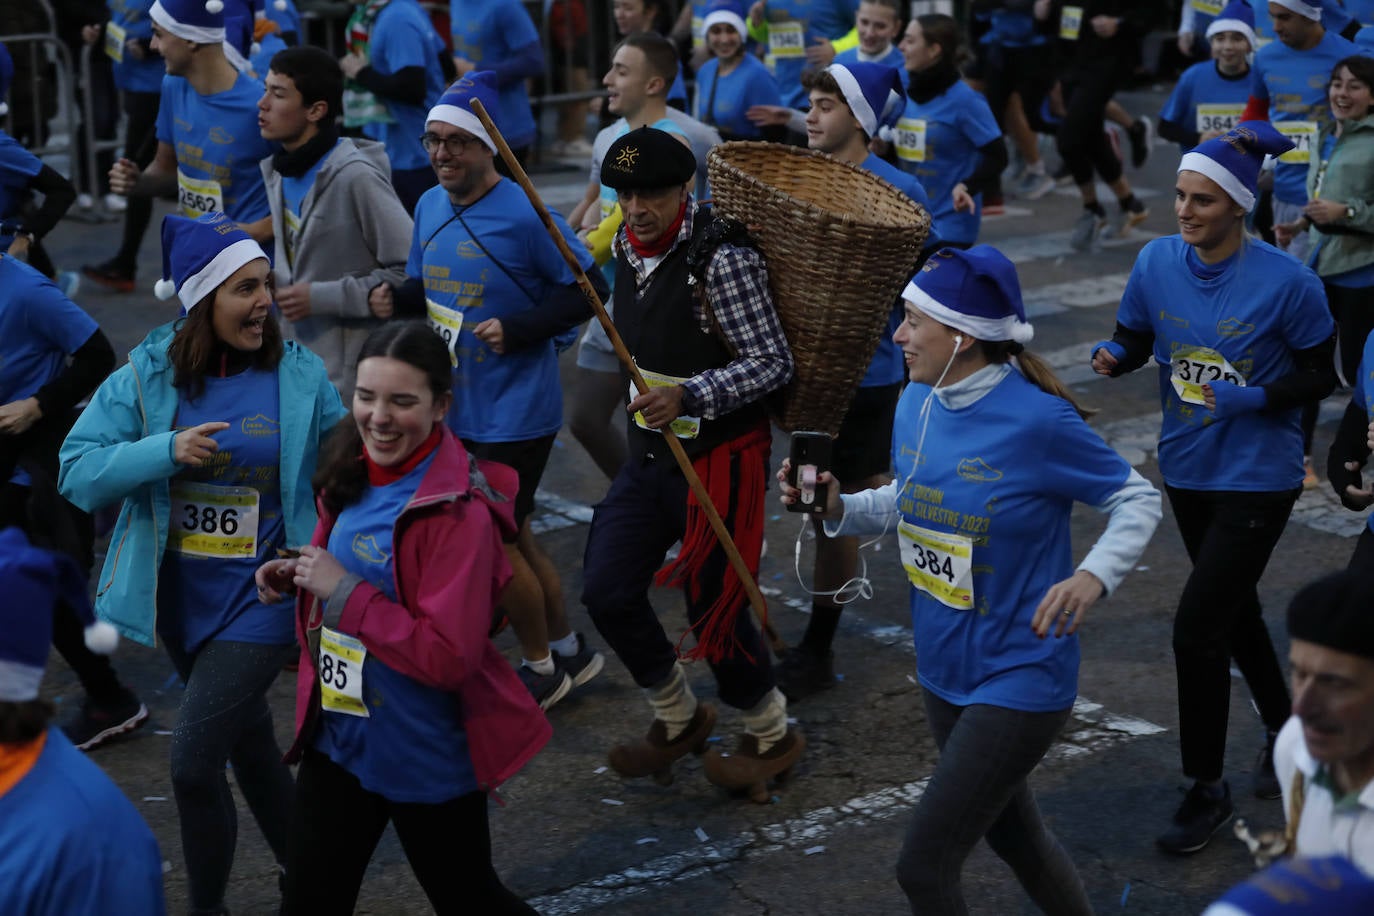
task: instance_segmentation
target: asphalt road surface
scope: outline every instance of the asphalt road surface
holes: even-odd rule
[[[836,643],[837,688],[791,707],[810,743],[798,777],[764,806],[728,796],[707,783],[695,758],[680,764],[672,786],[620,779],[605,767],[608,747],[647,728],[651,713],[622,666],[611,657],[603,674],[550,711],[555,737],[533,763],[504,787],[491,819],[497,868],[509,885],[544,914],[603,913],[627,916],[908,913],[893,872],[909,808],[919,798],[936,757],[918,695],[905,584],[893,535],[867,554],[874,595],[847,610]],[[1252,870],[1243,845],[1224,831],[1203,852],[1186,859],[1165,858],[1152,843],[1181,799],[1170,631],[1172,612],[1189,564],[1166,504],[1166,517],[1136,570],[1115,596],[1093,609],[1083,630],[1080,698],[1075,715],[1032,781],[1043,812],[1077,863],[1098,913],[1193,914]],[[1117,302],[1140,245],[1173,230],[1172,189],[1177,149],[1160,143],[1145,169],[1128,174],[1152,212],[1135,234],[1088,255],[1071,252],[1066,240],[1079,206],[1074,190],[1063,188],[1034,203],[1008,199],[1008,215],[984,221],[983,241],[1000,246],[1017,264],[1036,329],[1033,349],[1049,357],[1086,403],[1099,409],[1093,425],[1153,482],[1160,482],[1153,449],[1160,416],[1153,371],[1118,380],[1097,379],[1088,369],[1089,344],[1111,334]],[[168,769],[168,740],[181,692],[163,653],[125,642],[116,656],[117,669],[152,709],[151,722],[137,734],[93,753],[150,822],[162,846],[171,911],[186,907],[185,877]],[[580,602],[581,560],[590,509],[608,484],[566,430],[560,437],[544,481],[537,520],[542,542],[558,566],[574,625],[600,644]],[[1326,487],[1303,496],[1261,584],[1268,620],[1286,658],[1281,614],[1294,590],[1320,572],[1344,565],[1364,520],[1340,507]],[[114,296],[88,286],[76,296],[124,354],[151,327],[174,316],[173,306],[151,296],[160,267],[156,225],[144,245],[137,292]],[[759,578],[770,598],[772,621],[787,639],[799,638],[809,604],[790,562],[799,524],[769,496],[768,550]],[[1251,769],[1264,735],[1242,683],[1233,694],[1227,770],[1240,815],[1265,826],[1282,823],[1280,801],[1256,801],[1249,793]],[[274,864],[246,808],[241,807],[238,852],[227,902],[236,914],[275,913],[277,888]],[[359,913],[406,914],[431,911],[390,832],[376,853],[360,898]],[[985,915],[1035,912],[1007,867],[984,846],[967,863],[964,886],[973,911]],[[117,244],[118,223],[92,224],[66,220],[50,239],[61,270],[104,260]],[[585,185],[581,165],[537,175],[548,203],[566,213]],[[54,653],[45,693],[67,708],[81,700],[75,679]],[[279,736],[285,745],[292,722],[292,675],[284,675],[271,691]],[[1077,556],[1084,554],[1103,525],[1096,512],[1080,508],[1074,522]],[[1337,393],[1327,404],[1315,449],[1323,457],[1345,397]],[[680,597],[664,591],[654,596],[671,633],[684,627]],[[1124,99],[1134,112],[1158,112],[1164,94],[1146,91]],[[698,665],[690,673],[699,697],[714,696],[710,673]],[[738,719],[724,714],[718,735],[740,729]],[[565,397],[573,379],[571,352],[564,357]],[[517,661],[514,639],[504,634],[498,643]],[[785,436],[776,435],[774,463],[786,453]],[[809,578],[810,545],[803,544],[803,568]]]

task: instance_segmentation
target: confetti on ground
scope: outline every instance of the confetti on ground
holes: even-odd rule
[[[155,735],[166,736],[170,736],[174,733],[170,730],[155,730],[154,733]]]
[[[917,682],[915,678],[911,674],[907,674],[906,677],[912,684],[916,684]]]
[[[599,775],[603,774],[607,771],[608,767],[604,766],[601,766],[594,770],[594,774]]]
[[[171,862],[165,859],[162,863],[162,873],[165,874],[170,873],[173,867]]]
[[[805,855],[809,856],[825,852],[827,848],[823,845],[819,845],[811,847],[804,850]]]
[[[1141,566],[1137,566],[1136,569],[1138,571],[1147,571],[1151,568],[1147,565],[1143,565]]]
[[[709,836],[701,827],[697,827],[694,832],[699,841],[704,843],[709,841]]]
[[[601,803],[612,806],[622,806],[626,803],[620,800],[608,798],[601,798]]]
[[[163,796],[146,796],[142,799],[146,802],[163,802],[167,801],[167,798]]]
[[[659,838],[655,837],[643,837],[636,841],[636,845],[645,845],[656,844],[659,842]]]
[[[795,717],[788,717],[786,722],[790,725],[794,725],[798,724],[798,719]]]

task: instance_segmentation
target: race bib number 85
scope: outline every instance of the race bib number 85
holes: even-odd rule
[[[370,713],[362,697],[363,669],[367,651],[359,639],[322,627],[320,638],[319,672],[322,708],[332,712],[359,717],[370,718]]]

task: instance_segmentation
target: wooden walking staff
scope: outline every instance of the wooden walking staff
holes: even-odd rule
[[[620,362],[627,368],[639,394],[647,393],[649,389],[599,297],[528,177],[479,99],[472,99],[470,103],[472,109],[496,145],[503,160],[525,193],[577,280],[578,284],[610,341]],[[765,600],[724,522],[701,481],[677,436],[669,430],[662,430],[662,435],[723,548],[730,564],[742,583],[755,614],[775,653],[782,653],[788,646],[768,622]]]

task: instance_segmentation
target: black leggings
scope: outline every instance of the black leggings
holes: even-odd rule
[[[1247,682],[1266,728],[1278,732],[1291,713],[1287,685],[1262,615],[1257,586],[1301,490],[1268,492],[1203,491],[1166,488],[1177,524],[1193,566],[1179,601],[1173,628],[1183,771],[1194,780],[1212,781],[1222,779],[1231,689],[1229,662],[1233,659]]]
[[[138,164],[141,169],[146,169],[155,156],[157,145],[155,133],[161,94],[125,91],[123,95],[124,110],[128,117],[124,145],[124,155]],[[135,270],[142,241],[151,220],[154,198],[136,195],[128,197],[120,249],[115,258],[117,266],[132,274]]]
[[[1116,91],[1116,82],[1108,73],[1076,76],[1061,80],[1061,89],[1066,111],[1057,135],[1057,147],[1077,186],[1092,184],[1094,170],[1108,185],[1122,177],[1122,165],[1105,133],[1103,125],[1106,107]]]
[[[961,888],[962,865],[980,839],[986,838],[993,851],[1010,865],[1029,896],[1043,912],[1063,916],[1093,913],[1083,885],[1072,861],[1042,819],[1027,780],[1069,718],[1070,709],[1047,712],[1028,712],[990,705],[954,706],[926,691],[924,697],[928,724],[940,750],[939,762],[912,816],[897,865],[897,876],[914,913],[923,916],[960,916],[969,912]]]
[[[1374,287],[1344,287],[1323,283],[1329,308],[1338,328],[1338,340],[1341,374],[1346,385],[1353,385],[1358,381],[1357,376],[1366,340],[1374,328]],[[1304,441],[1304,454],[1311,455],[1313,437],[1321,402],[1311,402],[1303,407],[1302,422]]]
[[[294,836],[288,865],[283,910],[284,916],[346,916],[353,913],[366,868],[388,822],[392,823],[409,863],[437,915],[464,914],[537,914],[503,884],[492,866],[486,795],[479,790],[438,804],[396,803],[363,788],[357,778],[320,752],[308,748],[297,773]]]

